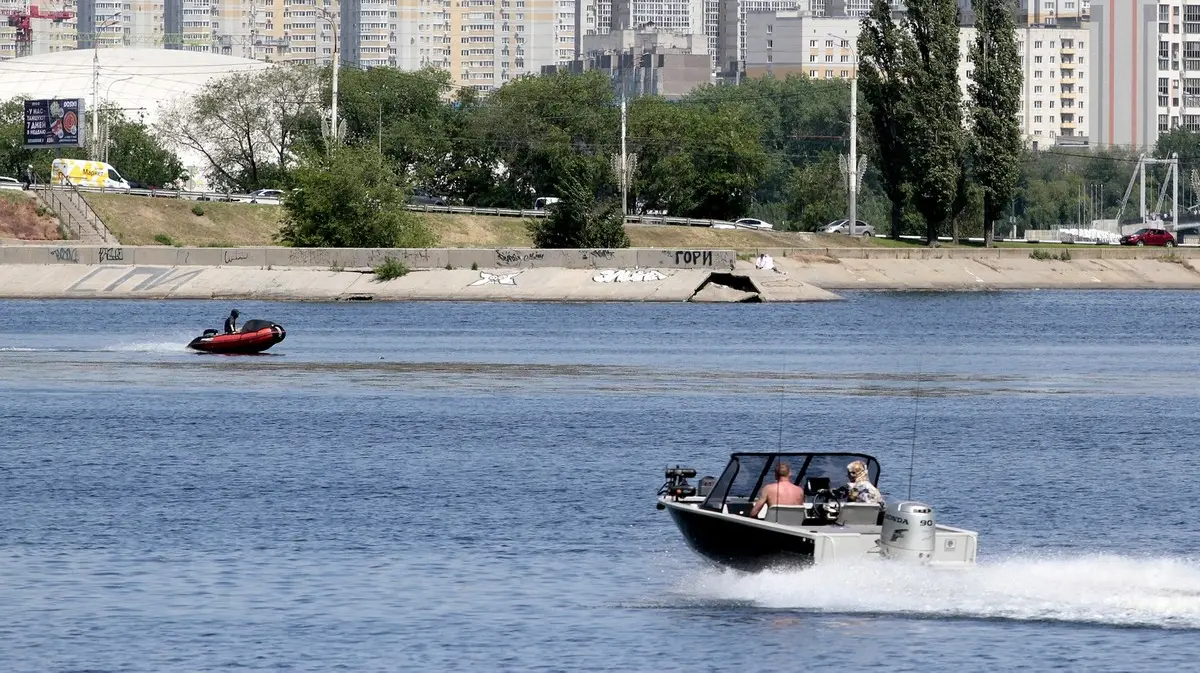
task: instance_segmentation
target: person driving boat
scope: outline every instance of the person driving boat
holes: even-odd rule
[[[883,501],[880,491],[871,483],[869,472],[864,462],[856,459],[847,466],[847,471],[849,480],[847,486],[848,500],[852,502],[867,503],[879,503]]]

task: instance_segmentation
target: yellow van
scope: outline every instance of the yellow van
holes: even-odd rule
[[[52,180],[54,184],[64,185],[71,184],[81,187],[94,187],[108,189],[130,189],[129,183],[110,165],[104,162],[69,159],[54,159],[52,163]]]

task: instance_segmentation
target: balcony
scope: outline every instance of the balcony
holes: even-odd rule
[[[1062,91],[1060,94],[1060,98],[1074,100],[1078,94],[1074,91]]]

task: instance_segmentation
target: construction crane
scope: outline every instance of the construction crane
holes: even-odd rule
[[[17,58],[31,54],[33,40],[32,19],[45,19],[60,23],[73,17],[73,13],[65,10],[42,12],[37,5],[30,5],[28,11],[16,10],[11,12],[8,17],[8,25],[16,29],[15,42]]]

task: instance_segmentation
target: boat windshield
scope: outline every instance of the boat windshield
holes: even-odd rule
[[[751,500],[757,498],[760,489],[774,480],[775,463],[782,460],[791,468],[790,481],[802,486],[811,478],[828,478],[830,488],[836,488],[847,483],[846,467],[853,461],[860,460],[866,463],[872,484],[878,485],[880,466],[875,458],[865,454],[849,453],[740,453],[732,455],[729,463],[701,507],[719,512],[729,498]]]

